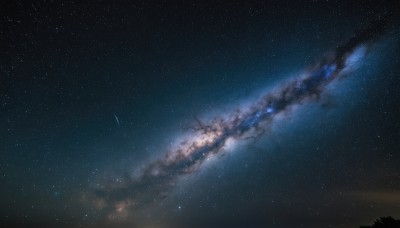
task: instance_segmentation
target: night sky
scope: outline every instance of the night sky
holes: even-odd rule
[[[372,224],[374,220],[382,216],[400,217],[400,19],[399,8],[395,1],[257,1],[0,1],[0,227],[319,227],[355,227]]]

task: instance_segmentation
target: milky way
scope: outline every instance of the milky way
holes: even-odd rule
[[[163,158],[144,166],[140,174],[134,177],[125,177],[121,183],[105,185],[101,188],[95,190],[95,199],[96,203],[107,210],[111,219],[133,209],[142,207],[156,200],[160,200],[167,195],[168,190],[173,186],[180,177],[195,172],[201,167],[202,163],[211,157],[222,153],[230,141],[241,140],[256,137],[266,132],[277,115],[289,111],[293,105],[301,104],[307,101],[318,100],[327,85],[333,81],[348,76],[352,67],[360,61],[368,52],[370,48],[384,33],[387,24],[385,20],[377,20],[343,44],[337,47],[333,54],[324,57],[317,63],[308,68],[305,72],[280,86],[273,91],[265,94],[262,98],[254,102],[247,110],[239,109],[223,118],[216,118],[207,122],[196,120],[190,136],[181,140],[177,146],[166,151]]]

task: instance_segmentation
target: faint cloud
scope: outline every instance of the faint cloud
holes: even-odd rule
[[[351,198],[356,199],[363,202],[374,203],[376,203],[388,205],[400,205],[400,190],[390,191],[392,190],[380,190],[376,191],[366,191],[352,192],[349,194]]]

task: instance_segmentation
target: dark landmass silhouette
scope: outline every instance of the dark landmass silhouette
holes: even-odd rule
[[[374,224],[371,226],[360,226],[360,228],[400,228],[400,220],[394,218],[390,216],[386,216],[388,217],[381,217],[375,220]]]

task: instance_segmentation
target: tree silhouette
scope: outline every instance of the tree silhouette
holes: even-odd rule
[[[359,228],[400,228],[400,220],[395,219],[389,216],[387,217],[380,217],[380,218],[375,220],[374,224],[371,226],[362,226]]]

